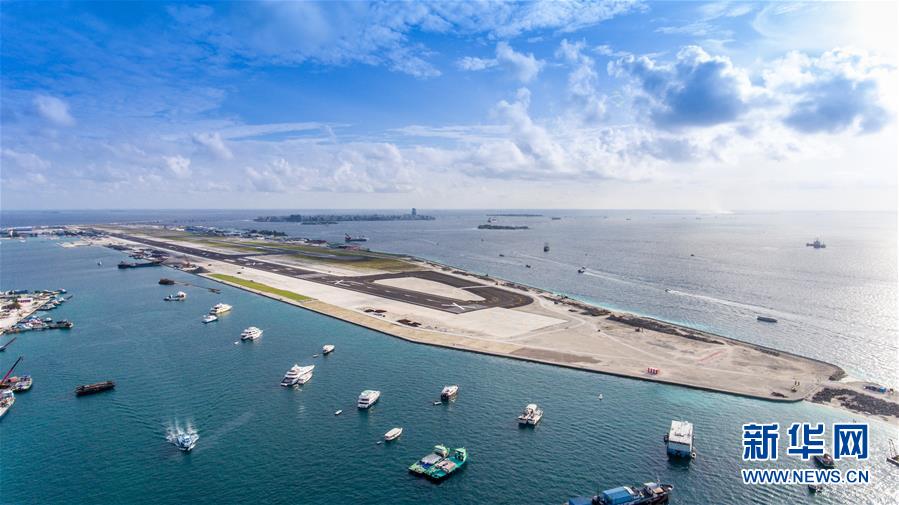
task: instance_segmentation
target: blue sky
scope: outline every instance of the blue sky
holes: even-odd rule
[[[573,2],[535,3],[470,2],[384,3],[239,2],[235,3],[0,2],[2,206],[8,208],[675,208],[717,211],[744,209],[896,209],[897,8],[895,3]]]

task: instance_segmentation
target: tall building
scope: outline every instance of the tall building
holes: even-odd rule
[[[417,215],[417,211],[416,208],[412,208],[411,213],[412,216],[416,216]]]

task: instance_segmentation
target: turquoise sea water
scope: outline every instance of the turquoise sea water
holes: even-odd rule
[[[407,343],[391,337],[168,269],[117,270],[120,253],[100,248],[62,249],[56,241],[0,242],[0,289],[66,287],[75,298],[49,315],[75,321],[74,330],[23,334],[0,358],[4,370],[20,355],[26,356],[16,373],[32,373],[36,383],[0,422],[0,499],[4,503],[397,503],[562,503],[568,496],[657,478],[675,485],[672,504],[781,503],[897,503],[896,469],[884,461],[888,436],[896,438],[896,428],[872,422],[873,458],[866,462],[842,462],[839,466],[871,468],[873,485],[835,488],[811,497],[804,487],[748,487],[739,481],[740,457],[740,426],[747,421],[847,422],[853,415],[810,404],[777,404]],[[437,443],[469,448],[470,465],[439,486],[410,476],[405,468]],[[696,424],[698,459],[686,467],[667,461],[661,438],[673,418],[687,418]],[[167,425],[191,422],[202,436],[194,452],[184,455],[164,440]],[[189,287],[187,302],[165,303],[161,297],[178,288],[157,285],[160,276],[222,288],[220,295]],[[314,379],[300,390],[286,390],[277,384],[292,363],[316,364]],[[514,417],[530,401],[545,407],[546,417],[536,429],[519,429]],[[77,399],[71,391],[76,384],[115,379],[116,391]],[[200,317],[219,300],[235,305],[234,311],[215,324],[201,325]],[[381,389],[382,399],[371,411],[356,411],[355,398],[365,388]],[[461,384],[459,399],[448,407],[430,405],[446,382]],[[234,345],[241,330],[253,324],[266,330],[260,342]],[[402,425],[405,434],[395,443],[375,445],[387,429]],[[811,465],[782,454],[778,467],[807,467]],[[327,342],[338,348],[329,358],[311,358]]]

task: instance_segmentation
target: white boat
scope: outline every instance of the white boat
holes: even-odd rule
[[[391,441],[396,439],[400,437],[403,432],[403,428],[399,427],[395,427],[387,432],[384,436],[385,441]]]
[[[187,298],[187,294],[183,291],[179,291],[178,293],[172,294],[169,295],[164,298],[165,301],[182,301],[186,299]]]
[[[262,336],[263,330],[253,326],[247,328],[242,332],[240,336],[241,340],[250,340],[254,341]]]
[[[314,365],[306,366],[302,366],[295,364],[286,374],[282,380],[280,385],[287,387],[299,384],[304,384],[310,380],[312,376],[314,368]]]
[[[336,346],[332,345],[328,344],[329,345],[324,345],[322,348],[322,354],[325,355],[329,354],[334,351],[335,347]]]
[[[172,439],[172,443],[181,450],[185,452],[191,451],[195,446],[200,436],[195,432],[183,432],[178,434]]]
[[[693,445],[693,434],[694,428],[692,423],[685,421],[672,420],[669,431],[664,437],[665,442],[668,455],[674,457],[695,458],[696,454]]]
[[[338,416],[344,411],[340,410],[336,410],[334,414],[336,416]]]
[[[458,393],[459,387],[458,385],[446,385],[441,392],[440,397],[442,401],[447,401],[455,398]]]
[[[518,416],[518,420],[519,424],[530,425],[536,425],[542,418],[543,410],[539,408],[537,404],[528,404],[523,411],[521,415]]]
[[[2,390],[0,393],[0,418],[2,418],[7,412],[15,402],[15,396],[12,390]]]
[[[219,315],[228,312],[232,309],[232,306],[227,304],[222,303],[218,303],[210,309],[209,314],[215,315]]]
[[[363,409],[368,409],[377,402],[380,396],[380,391],[374,390],[365,390],[359,395],[357,403],[357,407]]]
[[[211,314],[207,314],[207,315],[203,317],[202,321],[204,324],[213,322],[218,320],[217,316]]]

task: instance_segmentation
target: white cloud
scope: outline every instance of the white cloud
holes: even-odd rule
[[[595,69],[595,61],[582,52],[587,47],[584,41],[571,43],[564,38],[556,52],[556,57],[564,60],[571,68],[568,78],[568,89],[569,95],[576,108],[575,114],[584,121],[590,123],[595,123],[602,119],[605,113],[605,97],[599,95],[598,88],[598,75]]]
[[[220,159],[225,160],[233,159],[234,155],[225,143],[218,131],[213,133],[197,133],[192,136],[192,138],[195,143],[204,147],[214,156]]]
[[[190,167],[191,163],[191,159],[178,155],[173,156],[164,156],[163,158],[167,167],[174,177],[181,179],[187,178],[191,175],[191,171]]]
[[[58,126],[70,126],[74,124],[76,120],[70,115],[68,104],[64,101],[56,97],[45,95],[39,95],[34,98],[33,102],[39,115]]]
[[[3,148],[0,152],[0,154],[7,162],[12,163],[23,169],[30,171],[39,171],[44,170],[50,167],[51,163],[43,159],[39,156],[33,153],[21,152],[7,148]]]
[[[467,56],[457,60],[456,65],[459,69],[469,71],[479,71],[496,67],[499,62],[495,59],[487,59]]]
[[[468,71],[478,71],[505,66],[521,83],[526,83],[534,79],[545,65],[545,61],[537,59],[532,53],[525,54],[517,52],[505,41],[500,41],[496,46],[495,53],[496,57],[488,59],[468,56],[457,60],[456,65],[460,69]]]

